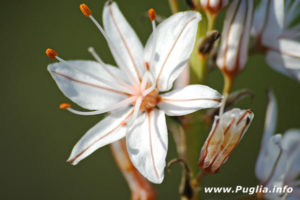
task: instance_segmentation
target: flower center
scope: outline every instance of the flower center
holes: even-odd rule
[[[144,97],[143,98],[140,109],[142,111],[151,112],[160,101],[161,99],[160,97],[157,89],[155,89],[152,91]]]

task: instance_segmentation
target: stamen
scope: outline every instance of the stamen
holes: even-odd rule
[[[153,84],[152,86],[143,92],[143,96],[146,96],[150,93],[156,88],[156,84]]]
[[[80,4],[80,9],[83,14],[87,17],[90,17],[92,15],[91,11],[86,4]]]
[[[113,43],[109,37],[101,26],[95,18],[91,15],[88,16],[91,20],[96,26],[100,31],[104,37],[110,45],[116,52],[117,50],[117,49],[113,44]],[[129,70],[122,70],[124,71],[131,82],[132,83],[137,84],[137,83],[134,77],[130,74]],[[127,62],[122,62],[125,63]]]
[[[70,107],[64,109],[66,109],[71,112],[78,115],[86,115],[84,116],[95,115],[102,114],[106,112],[110,112],[117,109],[124,107],[129,105],[135,101],[137,97],[135,96],[128,98],[116,104],[115,105],[105,109],[92,111],[79,111],[72,108]]]
[[[222,115],[223,115],[226,103],[228,95],[224,95],[223,99],[221,103],[221,107],[220,108],[219,113],[220,119]]]
[[[101,59],[93,47],[89,47],[88,50],[95,59],[106,72],[114,79],[118,82],[122,84],[124,85],[122,86],[124,86],[131,91],[130,93],[132,93],[131,89],[129,85],[122,80],[117,77],[111,72],[107,66]]]
[[[71,105],[67,103],[63,103],[59,105],[59,108],[62,109],[67,109],[71,107]]]
[[[143,92],[143,96],[146,96],[153,91],[156,87],[156,82],[152,73],[148,72],[148,78],[152,85],[151,87],[147,89]]]
[[[150,72],[146,71],[143,77],[142,82],[140,87],[141,91],[144,91],[145,88],[149,78],[149,73]]]
[[[155,23],[156,15],[155,10],[151,8],[151,9],[148,10],[149,16],[150,19],[152,23],[153,35],[153,46],[151,55],[150,60],[150,65],[153,69],[153,66],[154,62],[153,64],[155,54],[156,44],[156,21]]]
[[[48,48],[48,50],[47,48],[45,52],[48,57],[55,60],[57,56],[57,53],[52,49]]]
[[[131,118],[128,123],[129,125],[133,125],[132,124],[136,119],[139,113],[140,108],[142,103],[143,98],[142,97],[138,97],[138,99],[136,101],[134,108],[134,112]]]

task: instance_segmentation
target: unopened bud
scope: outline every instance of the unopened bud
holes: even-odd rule
[[[247,130],[254,116],[254,114],[249,110],[241,110],[236,108],[226,112],[220,116],[215,118],[212,129],[202,148],[200,155],[198,166],[206,173],[216,173],[220,168],[227,160],[229,156],[236,146],[240,141]]]
[[[228,0],[201,0],[200,2],[201,6],[205,11],[206,12],[207,12],[211,14],[217,14],[228,4]]]
[[[221,44],[217,59],[217,65],[227,76],[232,77],[241,71],[244,67],[246,63],[248,55],[248,48],[250,33],[252,22],[254,5],[252,0],[247,1],[243,0],[233,0],[226,14],[222,36]]]

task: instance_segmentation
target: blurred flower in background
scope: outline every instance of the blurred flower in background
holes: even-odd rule
[[[263,196],[268,199],[272,200],[277,199],[287,199],[291,200],[300,198],[300,182],[299,178],[300,172],[300,129],[291,129],[285,132],[283,135],[279,134],[274,135],[277,121],[277,105],[275,97],[272,91],[269,91],[269,102],[266,115],[265,128],[263,136],[261,145],[261,149],[257,161],[255,171],[257,177],[262,185],[271,188],[277,187],[278,188],[284,188],[284,186],[288,186],[293,188],[293,192],[289,194],[283,192],[262,194],[258,194],[259,196]]]
[[[300,32],[300,27],[295,21],[299,16],[300,4],[300,0],[265,0],[260,2],[259,6],[255,12],[254,21],[252,29],[252,34],[255,38],[255,43],[256,47],[266,54],[266,61],[272,68],[281,73],[300,81],[300,64],[299,66],[300,58],[300,44],[299,40]]]

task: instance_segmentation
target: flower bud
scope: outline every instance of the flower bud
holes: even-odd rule
[[[206,173],[216,173],[219,169],[227,160],[229,156],[233,150],[242,138],[249,126],[254,116],[254,114],[249,110],[241,110],[236,108],[226,112],[220,116],[216,116],[213,125],[212,129],[202,148],[198,165]]]
[[[252,0],[247,1],[243,0],[233,0],[230,6],[227,11],[225,20],[222,34],[222,38],[220,48],[217,59],[217,65],[227,76],[232,77],[241,71],[244,67],[246,63],[248,55],[248,48],[250,32],[252,22],[254,6]]]
[[[201,7],[206,11],[204,12],[207,12],[211,14],[217,14],[228,4],[228,0],[200,0]]]

